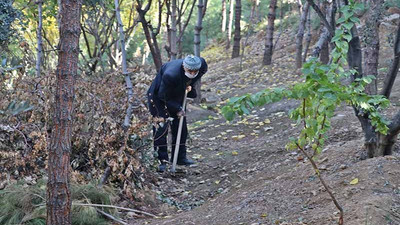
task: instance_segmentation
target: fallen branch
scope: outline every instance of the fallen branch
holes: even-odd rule
[[[153,214],[138,210],[134,209],[127,208],[111,205],[93,204],[86,204],[78,203],[74,203],[71,205],[82,206],[100,207],[109,208],[113,208],[122,210],[129,211],[133,212],[138,213],[149,216],[154,218],[158,218],[157,216],[153,215]]]
[[[113,216],[99,209],[96,209],[96,211],[110,219],[117,222],[123,224],[123,225],[127,225],[129,224],[125,222],[116,218]]]

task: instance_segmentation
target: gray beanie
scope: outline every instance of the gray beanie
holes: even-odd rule
[[[189,70],[199,70],[201,66],[201,61],[199,57],[191,55],[189,55],[184,59],[183,64],[184,67]]]

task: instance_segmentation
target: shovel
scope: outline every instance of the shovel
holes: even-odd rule
[[[184,116],[181,116],[179,121],[179,125],[178,129],[177,138],[175,145],[174,155],[172,167],[171,166],[170,172],[175,173],[176,171],[176,167],[178,156],[180,144],[180,142],[182,130]],[[186,102],[187,98],[187,90],[185,90],[184,100],[183,103],[182,109],[185,113]]]

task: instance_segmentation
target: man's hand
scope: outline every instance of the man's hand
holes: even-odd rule
[[[189,86],[187,86],[186,91],[189,92],[193,89],[192,88],[189,84]]]
[[[183,116],[185,116],[185,111],[182,110],[178,112],[177,115],[179,118]]]

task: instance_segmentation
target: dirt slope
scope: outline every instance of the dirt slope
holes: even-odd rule
[[[229,97],[270,87],[285,86],[300,80],[294,68],[293,45],[289,37],[283,38],[280,47],[275,55],[275,64],[270,67],[260,67],[261,57],[255,56],[247,59],[243,71],[239,72],[239,59],[229,60],[220,59],[215,63],[210,63],[209,70],[203,82],[208,110],[192,105],[188,114],[190,125],[189,155],[198,161],[197,167],[181,168],[182,172],[173,176],[168,173],[159,175],[157,185],[153,187],[158,193],[158,199],[164,202],[159,209],[153,209],[161,218],[157,219],[132,219],[129,224],[194,224],[198,225],[251,224],[305,224],[322,225],[337,224],[338,212],[312,170],[310,163],[297,152],[289,152],[284,148],[290,136],[296,136],[298,129],[287,116],[287,112],[296,106],[296,102],[287,100],[253,110],[252,115],[227,123],[214,109],[215,105]],[[371,225],[400,224],[400,157],[397,148],[393,156],[361,160],[363,139],[360,125],[351,107],[343,106],[337,111],[333,120],[328,142],[318,160],[323,175],[337,197],[345,212],[345,225]],[[395,85],[394,96],[396,106],[400,96],[399,85]],[[349,184],[355,177],[359,179],[357,184]],[[253,42],[253,48],[259,47],[260,43]],[[400,109],[393,105],[392,111]]]

